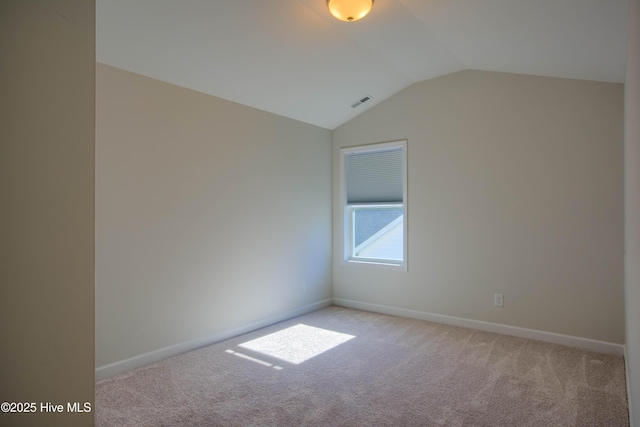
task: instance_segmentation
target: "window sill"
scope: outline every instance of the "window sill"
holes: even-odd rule
[[[373,261],[357,260],[350,259],[352,260],[343,260],[340,265],[349,266],[354,266],[364,268],[384,269],[388,270],[403,271],[407,271],[406,263],[377,262]]]

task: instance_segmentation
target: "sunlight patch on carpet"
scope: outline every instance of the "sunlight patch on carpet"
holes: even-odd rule
[[[274,369],[278,370],[282,370],[282,367],[275,365],[257,358],[251,357],[242,353],[236,352],[232,350],[229,349],[225,351],[228,352],[226,353],[232,354],[238,357],[260,364],[264,366],[271,367]]]
[[[307,360],[331,349],[356,337],[355,336],[315,327],[299,324],[282,330],[241,344],[238,346],[251,350],[294,364],[299,364]]]

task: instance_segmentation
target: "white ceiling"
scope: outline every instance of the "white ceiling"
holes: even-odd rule
[[[333,129],[374,105],[416,82],[466,69],[486,70],[623,83],[625,77],[627,0],[375,0],[372,12],[361,21],[350,23],[338,21],[329,14],[325,0],[97,0],[97,60],[102,63],[326,128]],[[350,106],[367,94],[372,100],[354,109]]]

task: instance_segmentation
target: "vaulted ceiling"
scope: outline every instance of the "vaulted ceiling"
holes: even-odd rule
[[[109,65],[326,128],[333,129],[369,108],[414,83],[465,69],[485,70],[622,83],[625,77],[626,33],[628,0],[375,0],[371,13],[361,21],[350,23],[338,21],[329,14],[325,0],[97,0],[97,61]],[[372,99],[356,108],[351,106],[366,95]]]

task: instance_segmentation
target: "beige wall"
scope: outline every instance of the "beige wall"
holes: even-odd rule
[[[93,1],[53,0],[49,1],[1,0],[0,6],[0,215],[0,402],[34,402],[38,408],[35,414],[0,414],[0,425],[83,426],[93,425],[93,414],[40,413],[40,403],[63,404],[66,413],[67,402],[93,402],[94,396],[94,133],[95,7]]]
[[[330,131],[100,64],[97,64],[96,183],[96,367],[102,366],[232,329],[330,298],[331,292],[331,136]]]
[[[625,267],[626,336],[626,358],[627,374],[629,381],[628,388],[629,394],[628,399],[633,425],[640,426],[640,118],[640,0],[631,0],[630,5],[628,37],[628,49],[625,91],[625,245],[626,252]]]
[[[623,258],[623,85],[489,72],[465,71],[415,84],[333,131],[334,222],[334,244],[333,285],[336,298],[471,319],[617,343],[624,343]],[[339,147],[395,140],[408,138],[408,273],[340,265],[339,204]],[[505,308],[493,306],[493,293],[504,293]]]

